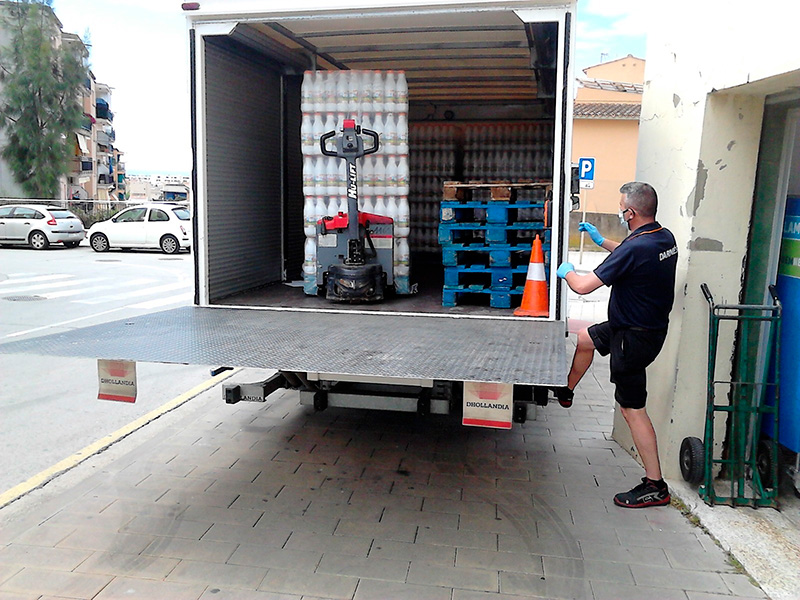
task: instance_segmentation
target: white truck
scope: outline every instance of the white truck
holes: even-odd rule
[[[300,389],[301,401],[317,407],[347,406],[435,413],[459,412],[465,402],[464,383],[493,383],[513,386],[514,420],[524,421],[529,403],[546,403],[547,387],[566,384],[566,290],[554,273],[567,251],[566,226],[574,192],[571,146],[573,80],[572,59],[576,0],[388,0],[377,4],[367,0],[207,0],[183,3],[190,47],[195,305],[34,340],[38,352],[131,360],[277,369],[278,375],[265,382],[225,386],[226,401],[263,400],[278,387]],[[408,234],[393,247],[407,245],[410,256],[409,288],[375,303],[332,303],[303,289],[304,243],[304,150],[301,133],[308,75],[342,71],[394,73],[385,80],[397,81],[402,71],[407,82]],[[514,317],[526,281],[531,243],[536,234],[544,243],[548,296],[545,318]],[[373,96],[369,127],[380,134],[387,110]],[[333,101],[334,120],[363,117],[358,96],[349,115]],[[376,194],[369,210],[390,209],[390,199]],[[442,218],[464,213],[469,216],[444,227]],[[500,221],[486,216],[488,207],[501,213]],[[362,189],[379,184],[361,179]]]

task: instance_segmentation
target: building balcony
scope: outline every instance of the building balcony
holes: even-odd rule
[[[109,121],[113,121],[114,116],[110,109],[108,104],[106,100],[101,99],[97,99],[96,104],[96,114],[98,119],[104,119]]]
[[[108,187],[114,186],[113,175],[107,174],[102,174],[98,176],[98,185],[105,186],[110,186]]]
[[[103,131],[97,131],[96,136],[96,142],[101,145],[106,146],[111,146],[115,138],[115,133],[112,128],[110,133]]]

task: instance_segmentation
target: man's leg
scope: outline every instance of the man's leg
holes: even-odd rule
[[[618,493],[614,498],[614,503],[619,506],[627,508],[642,508],[652,506],[662,506],[670,503],[671,499],[667,484],[662,479],[658,454],[656,434],[649,417],[644,408],[621,407],[621,411],[631,431],[635,445],[644,464],[646,476],[642,479],[642,483],[636,486],[628,492]]]
[[[584,328],[577,333],[577,344],[570,371],[568,375],[568,382],[567,386],[570,390],[574,390],[579,382],[587,371],[593,360],[595,349],[595,344],[588,332],[588,328]]]
[[[577,344],[570,371],[568,375],[567,387],[554,388],[555,395],[560,405],[565,408],[569,408],[573,405],[574,390],[577,385],[588,369],[592,362],[595,349],[594,341],[588,332],[588,328],[584,328],[577,333]]]
[[[658,481],[662,479],[657,444],[657,439],[655,431],[649,416],[644,408],[638,409],[619,407],[630,429],[634,443],[644,465],[646,477],[653,481]]]

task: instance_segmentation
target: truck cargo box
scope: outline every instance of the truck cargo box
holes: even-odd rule
[[[367,2],[207,1],[183,4],[190,30],[193,167],[192,178],[196,306],[54,337],[48,351],[118,358],[263,367],[356,376],[417,377],[550,385],[565,384],[565,289],[554,273],[566,250],[565,225],[571,205],[572,30],[575,2],[528,1],[387,1],[376,7]],[[350,71],[404,72],[408,86],[409,233],[410,289],[374,304],[333,304],[303,291],[304,234],[303,151],[301,144],[303,80],[307,73]],[[548,317],[514,317],[525,287],[532,240],[538,235],[544,243]],[[180,326],[182,334],[148,345],[142,338],[155,320]],[[444,224],[442,202],[449,188],[447,218],[456,220]]]

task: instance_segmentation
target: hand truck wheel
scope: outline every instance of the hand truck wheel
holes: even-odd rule
[[[705,466],[704,462],[705,454],[703,441],[696,437],[685,437],[681,445],[680,452],[680,468],[684,480],[694,485],[698,484],[704,479],[705,471]]]
[[[758,442],[756,453],[756,465],[761,481],[763,488],[771,488],[775,487],[776,482],[773,481],[773,467],[772,442],[763,439]]]

